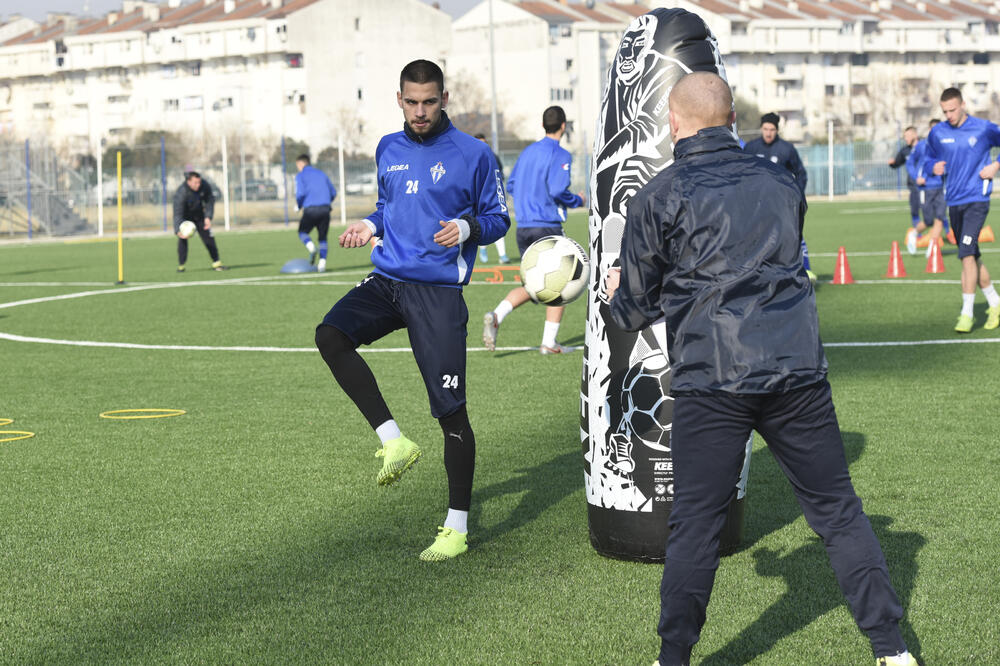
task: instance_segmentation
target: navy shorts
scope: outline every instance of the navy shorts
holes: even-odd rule
[[[339,329],[357,345],[367,345],[400,328],[406,328],[413,354],[426,386],[432,415],[437,419],[451,414],[466,403],[466,345],[468,312],[461,289],[397,281],[373,272],[340,299],[326,315],[320,325],[328,325]]]
[[[561,226],[553,226],[549,227],[530,227],[526,228],[518,227],[516,231],[516,240],[520,255],[523,257],[526,250],[532,244],[543,237],[555,235],[560,236],[564,235],[563,231]]]
[[[924,223],[931,226],[935,220],[942,220],[944,223],[947,219],[947,208],[943,193],[943,189],[939,188],[921,191],[921,210]]]
[[[958,257],[961,259],[967,256],[973,256],[978,259],[981,255],[978,244],[979,235],[989,212],[989,201],[983,202],[973,202],[949,207],[948,212],[952,229],[958,245]]]
[[[915,222],[919,221],[920,209],[920,190],[916,185],[910,186],[908,184],[909,194],[909,202],[911,215],[911,219]]]
[[[327,239],[330,223],[331,207],[328,205],[324,206],[308,206],[303,209],[301,218],[298,229],[299,233],[310,233],[313,228],[318,229],[318,239],[322,241]]]

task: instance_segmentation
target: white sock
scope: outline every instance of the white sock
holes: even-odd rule
[[[1000,304],[1000,297],[991,282],[991,285],[981,290],[986,299],[989,307],[995,307]]]
[[[498,325],[502,322],[505,317],[513,311],[513,306],[505,298],[493,311],[496,316]]]
[[[324,258],[320,258],[317,263],[317,271],[320,272],[325,272],[326,266],[326,259]]]
[[[313,241],[311,240],[304,245],[309,253],[312,253],[316,251],[316,247]]]
[[[544,324],[542,343],[543,346],[554,348],[557,344],[556,338],[560,326],[560,322],[551,322],[546,320]]]
[[[453,529],[461,533],[467,533],[467,527],[468,511],[457,510],[449,508],[443,527]]]
[[[974,292],[970,294],[964,293],[962,294],[963,304],[961,314],[966,316],[973,317],[973,308],[975,296]]]
[[[496,242],[495,245],[501,257],[505,257],[507,253],[506,252],[506,248],[505,239],[502,238]]]
[[[398,438],[402,436],[401,432],[396,422],[392,419],[389,419],[374,430],[383,444],[390,440]]]

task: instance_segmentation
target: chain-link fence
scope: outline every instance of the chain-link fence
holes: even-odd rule
[[[247,156],[238,146],[187,144],[176,136],[167,135],[152,143],[108,145],[100,156],[62,157],[51,147],[19,143],[0,144],[0,239],[57,235],[90,235],[115,233],[117,226],[117,157],[121,153],[122,222],[124,231],[173,231],[172,199],[187,170],[197,171],[212,184],[215,200],[215,228],[244,228],[251,225],[296,225],[299,217],[294,200],[295,145],[274,145]],[[906,171],[887,166],[899,147],[899,142],[851,142],[824,145],[797,146],[809,175],[807,196],[826,196],[831,192],[838,196],[866,193],[895,198],[905,196]],[[375,166],[371,156],[344,156],[342,185],[338,155],[324,150],[324,159],[313,163],[330,177],[339,192],[331,213],[335,224],[340,221],[342,201],[347,222],[362,218],[374,209],[377,193]],[[590,154],[575,154],[573,163],[571,189],[575,192],[588,189]],[[505,174],[510,174],[525,141],[499,153]]]

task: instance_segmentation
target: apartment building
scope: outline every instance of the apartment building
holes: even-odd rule
[[[94,151],[102,139],[128,139],[143,129],[165,129],[198,139],[240,132],[263,139],[287,136],[307,141],[318,149],[333,144],[339,132],[348,133],[353,142],[370,151],[380,135],[399,127],[399,112],[394,103],[395,82],[402,64],[415,57],[442,58],[450,46],[450,17],[419,0],[199,0],[185,4],[172,0],[162,4],[140,0],[124,0],[121,11],[93,19],[53,13],[43,24],[17,24],[25,30],[8,29],[0,43],[0,131],[18,138],[43,138],[72,152]]]

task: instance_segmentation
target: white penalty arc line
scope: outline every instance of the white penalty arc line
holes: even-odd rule
[[[9,341],[84,347],[154,350],[191,351],[226,351],[249,352],[306,353],[317,353],[316,347],[295,347],[291,348],[264,346],[219,346],[197,345],[169,345],[95,341],[83,341],[32,337],[0,332],[0,338]],[[358,348],[359,353],[412,353],[412,347],[393,347],[391,348]],[[537,346],[512,347],[497,347],[496,352],[537,351]],[[467,352],[477,352],[490,351],[484,347],[467,348]]]
[[[316,349],[312,347],[303,348],[299,347],[290,348],[266,346],[219,346],[197,345],[168,345],[95,341],[82,341],[32,337],[0,332],[0,338],[8,341],[83,347],[153,350],[189,351],[222,351],[288,353],[315,353]],[[860,342],[844,342],[824,343],[825,348],[907,347],[913,346],[1000,343],[1000,338],[985,338],[983,339],[945,339],[910,341]],[[390,348],[359,348],[359,353],[412,353],[412,347],[392,347]],[[537,346],[512,346],[510,347],[496,347],[496,352],[507,352],[537,351]],[[484,347],[467,348],[467,352],[484,352],[489,350]]]

